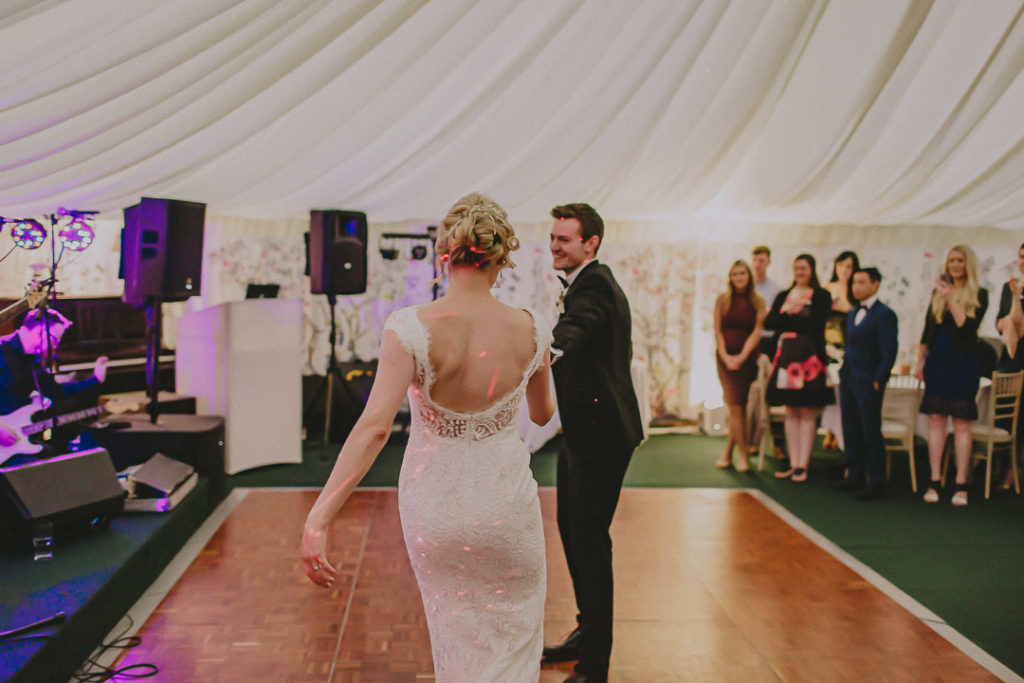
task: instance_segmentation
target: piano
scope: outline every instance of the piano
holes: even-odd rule
[[[61,374],[73,372],[85,377],[91,374],[97,358],[104,355],[110,358],[106,383],[103,388],[103,394],[139,391],[146,389],[146,328],[145,309],[126,304],[119,297],[102,297],[60,298],[54,307],[74,324],[66,331],[59,349],[57,371]],[[174,391],[174,351],[161,348],[159,358],[158,386],[161,390]],[[22,315],[0,325],[0,335],[10,334],[19,327]],[[18,299],[0,299],[1,309]]]

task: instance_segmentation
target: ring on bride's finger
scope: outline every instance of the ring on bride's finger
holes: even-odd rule
[[[316,563],[315,562],[312,566],[312,570],[315,572],[320,570],[320,565]]]

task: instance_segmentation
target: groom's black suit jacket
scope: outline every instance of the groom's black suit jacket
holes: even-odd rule
[[[643,438],[642,422],[630,372],[632,354],[630,309],[627,299],[607,266],[593,261],[583,268],[565,293],[564,311],[553,330],[554,340],[553,347],[565,353],[552,367],[564,438],[574,456],[583,460],[605,452],[631,452]]]

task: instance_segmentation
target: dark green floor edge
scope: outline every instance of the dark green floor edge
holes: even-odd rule
[[[652,437],[636,451],[626,478],[626,487],[754,488],[764,492],[810,526],[947,622],[950,626],[1018,674],[1024,675],[1024,638],[1021,634],[1019,613],[1024,596],[1024,497],[1002,492],[985,501],[981,483],[972,485],[968,507],[953,508],[945,491],[941,503],[930,505],[911,492],[907,455],[898,454],[893,457],[892,476],[885,501],[860,502],[850,494],[834,490],[833,485],[842,476],[843,464],[840,453],[816,450],[811,462],[809,482],[798,484],[773,478],[774,462],[767,462],[764,473],[739,474],[733,470],[719,471],[712,466],[724,446],[723,438],[694,435],[665,435]],[[314,444],[305,449],[303,463],[262,468],[230,477],[228,487],[295,486],[321,486],[334,462],[320,460],[320,447]],[[361,486],[395,486],[404,448],[400,435],[387,445]],[[531,467],[540,486],[554,486],[557,439],[533,455]],[[927,479],[927,460],[921,448],[915,459],[920,480]]]
[[[27,617],[45,603],[68,613],[68,620],[48,637],[0,644],[0,679],[9,683],[65,683],[150,586],[210,513],[206,480],[202,478],[196,488],[171,512],[163,515],[128,514],[111,520],[110,528],[57,543],[52,561],[33,564],[30,552],[0,555],[0,608],[8,612],[0,621],[5,629],[31,622]]]

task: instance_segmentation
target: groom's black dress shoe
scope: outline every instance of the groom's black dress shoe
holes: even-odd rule
[[[571,661],[579,659],[579,643],[581,635],[579,627],[571,632],[561,644],[550,646],[544,646],[542,653],[542,661],[552,663]],[[583,682],[586,679],[578,679]]]

